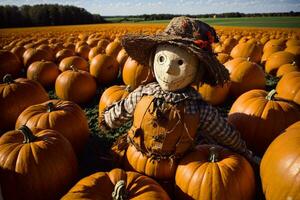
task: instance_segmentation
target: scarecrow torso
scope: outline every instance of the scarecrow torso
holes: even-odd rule
[[[147,155],[151,156],[166,157],[173,157],[171,156],[179,157],[189,149],[193,144],[197,129],[199,125],[199,114],[187,114],[184,110],[184,100],[176,104],[168,103],[161,99],[150,96],[144,96],[139,102],[136,107],[134,114],[133,124],[128,133],[130,141],[140,150]]]

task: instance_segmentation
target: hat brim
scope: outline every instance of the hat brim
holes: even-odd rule
[[[220,84],[222,85],[229,80],[229,73],[227,69],[218,61],[216,57],[211,51],[207,51],[202,49],[194,44],[193,40],[192,40],[178,36],[173,36],[165,34],[161,34],[157,35],[123,35],[121,42],[123,47],[130,57],[138,62],[143,65],[149,66],[149,60],[151,56],[155,50],[158,45],[166,43],[176,45],[187,50],[197,56],[200,62],[200,66],[206,70],[206,74],[203,78],[202,82],[211,85],[216,85]]]

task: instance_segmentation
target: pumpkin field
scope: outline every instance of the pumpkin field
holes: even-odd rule
[[[79,25],[28,28],[0,29],[0,184],[4,199],[112,199],[123,199],[122,190],[129,199],[204,199],[218,200],[222,199],[271,200],[300,200],[300,28],[237,27],[213,25],[219,37],[219,43],[213,43],[212,48],[217,58],[230,73],[230,81],[222,85],[212,86],[205,84],[194,87],[205,101],[214,106],[227,121],[240,132],[248,147],[256,155],[262,159],[260,166],[250,163],[242,156],[222,147],[203,144],[201,136],[195,140],[195,148],[173,163],[164,163],[160,165],[152,161],[143,160],[143,155],[137,155],[137,150],[129,146],[126,152],[116,152],[116,142],[122,139],[132,125],[132,121],[125,122],[120,128],[105,131],[99,124],[106,108],[124,98],[138,87],[156,81],[150,66],[145,66],[130,58],[121,43],[124,34],[141,34],[150,35],[162,33],[167,24],[153,23],[118,23],[113,24]],[[158,169],[163,171],[169,169],[172,177],[164,178],[155,175]],[[147,167],[132,172],[134,161]],[[131,186],[124,192],[124,183]]]

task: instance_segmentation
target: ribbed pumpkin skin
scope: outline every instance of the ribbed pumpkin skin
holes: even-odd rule
[[[55,56],[58,63],[59,62],[60,62],[65,58],[69,57],[74,56],[76,55],[74,51],[69,49],[63,49],[59,51],[58,51]]]
[[[12,77],[17,77],[17,74],[18,76],[20,72],[22,67],[22,63],[21,63],[16,55],[8,51],[4,50],[0,50],[0,79],[1,79],[7,74],[11,74],[14,76]]]
[[[203,84],[198,90],[204,100],[209,103],[213,105],[218,105],[223,103],[227,99],[229,92],[231,82],[228,82],[222,86],[220,85],[215,86],[211,86],[207,84]]]
[[[125,84],[130,86],[133,90],[137,88],[140,85],[144,85],[151,82],[155,80],[155,79],[153,75],[149,66],[145,66],[140,64],[136,61],[129,57],[125,63],[124,66],[122,73],[122,77]]]
[[[132,145],[129,145],[127,151],[126,150],[126,155],[124,163],[125,169],[129,170],[130,171],[136,171],[151,177],[154,177],[161,180],[169,180],[174,178],[175,173],[177,166],[177,162],[175,161],[170,160],[166,159],[159,160],[155,160],[144,155],[139,151]]]
[[[56,64],[52,62],[48,61],[36,61],[29,66],[27,70],[27,77],[28,79],[37,81],[43,85],[44,87],[48,87],[52,85],[54,85],[55,81],[59,74],[60,73],[58,68]]]
[[[94,79],[88,72],[80,70],[67,70],[60,74],[57,78],[55,84],[55,91],[57,96],[62,99],[76,102],[77,103],[85,103],[89,101],[96,93],[97,85],[95,80]]]
[[[23,199],[51,200],[60,198],[70,187],[77,176],[77,159],[71,145],[68,140],[64,138],[61,134],[53,130],[48,129],[40,131],[32,131],[38,138],[34,141],[30,143],[23,143],[24,138],[22,134],[19,130],[10,131],[1,136],[0,141],[0,179],[1,187],[4,199],[16,200]]]
[[[17,120],[15,128],[20,128],[23,124],[31,128],[35,127],[45,129],[52,129],[57,131],[64,135],[70,142],[74,148],[76,152],[80,152],[84,146],[89,136],[89,131],[87,119],[84,113],[80,107],[76,104],[70,101],[58,100],[51,100],[40,104],[34,105],[29,107],[21,113]],[[54,110],[48,111],[49,107],[48,104],[52,102],[54,106]]]
[[[105,108],[120,100],[125,98],[128,96],[129,92],[127,89],[127,87],[123,85],[115,85],[108,88],[103,92],[99,102],[99,116],[105,109]]]
[[[231,83],[230,89],[230,93],[234,96],[237,97],[245,92],[246,92],[252,89],[264,89],[266,83],[264,71],[255,63],[251,62],[244,58],[237,58],[232,60],[225,63],[224,66],[229,70]]]
[[[90,64],[90,71],[91,75],[95,77],[98,82],[104,84],[109,84],[113,81],[117,79],[118,74],[119,70],[119,66],[118,63],[114,57],[107,55],[103,54],[99,54],[93,58]]]
[[[78,70],[89,71],[88,66],[89,65],[87,61],[83,58],[78,56],[72,56],[62,59],[59,65],[59,69],[62,71],[70,70],[72,65],[73,66],[76,67]]]
[[[117,41],[114,41],[110,43],[106,46],[105,51],[106,54],[115,58],[116,58],[119,52],[122,48],[121,43]]]
[[[278,92],[278,96],[282,98],[290,100],[295,102],[300,105],[300,72],[292,72],[288,73],[281,78],[276,87],[276,91]]]
[[[297,66],[296,63],[291,63],[293,64],[285,64],[281,66],[280,67],[277,71],[276,74],[277,77],[281,77],[288,73],[296,71],[300,72],[300,67]]]
[[[240,43],[233,48],[230,53],[230,56],[233,58],[238,58],[242,57],[243,58],[247,58],[249,57],[251,62],[252,61],[258,63],[261,61],[262,51],[262,46],[258,43],[250,42],[246,42],[244,43]]]
[[[277,71],[279,67],[285,64],[294,63],[292,62],[296,61],[296,56],[293,54],[289,52],[285,51],[278,51],[269,56],[265,64],[265,69],[266,73],[272,74],[276,74]]]
[[[114,169],[109,172],[98,172],[82,179],[61,199],[64,200],[101,200],[112,200],[112,193],[117,182],[121,180],[124,180],[126,184],[126,190],[128,193],[128,200],[168,200],[170,199],[165,191],[161,187],[157,182],[150,178],[135,172],[126,172],[121,169]]]
[[[296,200],[300,199],[300,175],[299,171],[300,163],[300,122],[297,122],[289,127],[271,143],[271,144],[264,155],[260,167],[260,174],[262,183],[263,191],[267,200],[274,200],[291,199]]]
[[[18,117],[23,110],[29,106],[47,101],[49,98],[47,92],[43,88],[38,82],[22,78],[18,78],[20,79],[15,79],[13,83],[4,83],[0,84],[0,111],[1,109],[0,116],[0,135],[4,133],[4,131],[11,130],[13,129],[16,121]]]
[[[23,57],[24,61],[24,65],[27,69],[29,65],[36,61],[42,61],[40,60],[50,61],[54,61],[54,59],[53,55],[46,51],[41,49],[29,49],[25,51]]]
[[[179,163],[176,172],[175,180],[176,184],[176,193],[175,197],[179,200],[183,199],[190,200],[190,199],[201,200],[252,200],[255,193],[255,178],[253,170],[247,160],[238,154],[229,151],[221,147],[216,147],[219,154],[219,161],[215,162],[209,162],[209,148],[212,146],[206,145],[199,145],[191,152],[182,158]]]
[[[230,110],[228,117],[228,122],[234,125],[240,132],[242,137],[246,142],[249,148],[255,152],[261,157],[269,145],[283,130],[296,121],[300,120],[300,112],[296,105],[292,104],[285,101],[276,100],[267,100],[266,97],[268,93],[263,90],[252,90],[242,95],[235,101]]]

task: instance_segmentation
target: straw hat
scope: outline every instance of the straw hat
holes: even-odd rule
[[[201,82],[213,85],[222,84],[229,80],[229,72],[217,59],[212,50],[211,45],[214,42],[218,42],[218,38],[215,29],[203,22],[197,19],[182,16],[173,18],[163,32],[155,35],[126,35],[122,37],[122,45],[130,57],[144,65],[149,65],[149,60],[153,58],[153,52],[155,52],[156,46],[162,44],[173,44],[185,49],[191,53],[195,54],[199,58],[200,64],[206,71],[202,81]]]

